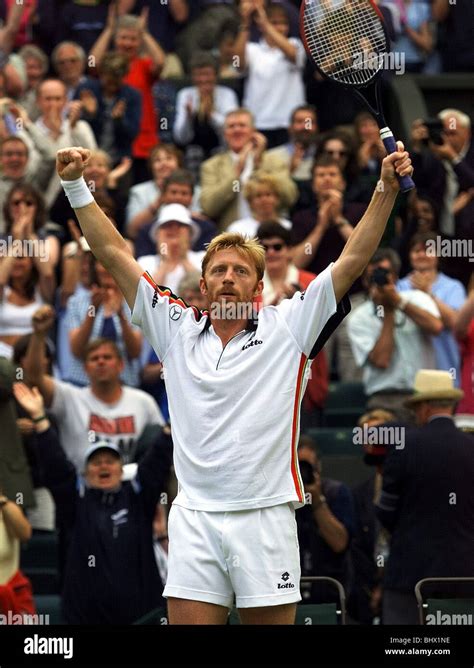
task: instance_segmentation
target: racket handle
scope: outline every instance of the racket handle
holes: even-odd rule
[[[383,127],[385,128],[380,129],[380,135],[388,154],[392,154],[398,150],[392,131],[387,127]],[[410,176],[406,176],[402,177],[397,174],[397,178],[399,182],[401,192],[407,192],[415,188],[415,184]]]

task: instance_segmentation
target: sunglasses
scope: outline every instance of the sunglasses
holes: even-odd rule
[[[338,155],[343,156],[343,157],[348,155],[348,152],[344,150],[324,150],[325,154],[330,155]]]
[[[282,243],[268,244],[263,243],[261,244],[265,250],[265,252],[267,252],[271,249],[275,250],[276,251],[281,251],[285,246],[286,245]]]
[[[12,200],[11,203],[13,206],[17,206],[23,203],[27,206],[35,206],[35,202],[31,200],[19,199],[14,199],[16,200]]]

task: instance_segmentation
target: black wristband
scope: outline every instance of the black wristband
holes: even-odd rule
[[[46,414],[43,414],[43,415],[37,418],[32,418],[32,422],[36,424],[46,419],[47,420],[48,418]]]

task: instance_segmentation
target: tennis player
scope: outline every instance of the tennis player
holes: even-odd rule
[[[354,281],[360,276],[379,243],[399,189],[395,171],[401,175],[412,174],[411,160],[400,143],[398,152],[384,158],[379,183],[363,218],[350,236],[339,259],[315,278],[304,293],[299,292],[279,305],[263,307],[256,316],[250,306],[263,289],[264,247],[237,234],[223,233],[212,240],[202,261],[201,292],[206,296],[209,310],[201,311],[183,302],[165,286],[156,285],[151,276],[142,271],[120,234],[97,205],[82,176],[90,151],[78,147],[60,150],[57,155],[57,172],[93,253],[117,281],[133,313],[133,322],[141,327],[164,365],[174,445],[174,464],[180,488],[169,515],[169,574],[164,594],[167,598],[170,624],[224,624],[235,599],[243,624],[293,624],[298,600],[300,572],[295,510],[305,502],[296,453],[299,431],[299,410],[306,383],[305,370],[350,308],[346,294]]]

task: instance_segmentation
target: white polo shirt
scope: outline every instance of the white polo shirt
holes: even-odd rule
[[[286,300],[276,307],[268,306],[260,310],[257,320],[233,337],[224,348],[210,321],[209,314],[188,306],[168,289],[156,285],[147,273],[140,280],[132,317],[133,322],[141,327],[164,365],[174,446],[174,462],[180,490],[174,503],[190,509],[208,511],[236,511],[293,502],[296,507],[304,504],[304,493],[298,467],[296,451],[299,434],[299,409],[306,385],[305,369],[347,312],[347,300],[337,307],[329,266],[309,286],[305,293],[297,292],[291,300]]]

